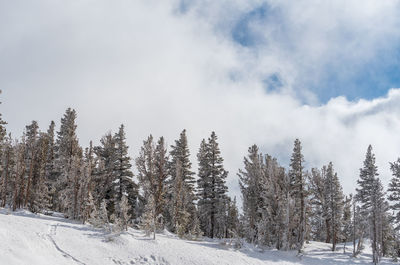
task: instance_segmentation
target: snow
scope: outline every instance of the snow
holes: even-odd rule
[[[325,264],[331,265],[336,264],[371,264],[371,249],[367,246],[364,253],[355,259],[351,258],[352,245],[348,243],[347,254],[343,254],[343,245],[338,245],[338,251],[334,253],[330,250],[331,244],[312,242],[306,244],[304,256],[299,258],[294,251],[287,252],[274,250],[262,250],[246,243],[241,250],[236,250],[231,247],[223,240],[214,240],[208,239],[200,241],[181,240],[173,234],[166,232],[158,235],[155,241],[145,236],[143,232],[131,228],[119,236],[112,236],[104,231],[63,218],[59,213],[52,216],[36,215],[23,210],[12,213],[5,209],[0,209],[0,264],[29,264],[34,265],[61,264],[113,264],[128,265],[137,264],[164,265],[168,264],[175,265],[199,265],[216,264],[220,265],[249,264],[262,264],[266,265],[273,264],[291,265],[298,264],[318,265]],[[381,264],[392,264],[389,259],[384,259]]]

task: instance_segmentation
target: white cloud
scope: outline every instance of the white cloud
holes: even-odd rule
[[[345,2],[312,5],[302,1],[297,4],[276,2],[284,12],[283,18],[288,27],[287,39],[296,41],[291,47],[280,46],[280,39],[269,38],[271,44],[255,49],[243,48],[226,36],[228,30],[244,11],[252,10],[261,1],[208,1],[210,8],[204,9],[204,2],[197,2],[187,14],[178,14],[176,2],[171,1],[79,1],[41,1],[34,3],[22,1],[4,2],[0,4],[0,32],[5,41],[0,43],[0,88],[4,90],[1,109],[14,135],[20,134],[23,126],[37,118],[44,130],[52,118],[58,122],[67,105],[77,109],[81,143],[86,146],[90,139],[98,140],[107,130],[116,128],[125,122],[132,155],[136,156],[142,140],[150,133],[157,137],[163,135],[171,145],[183,128],[187,128],[194,161],[201,140],[215,130],[220,139],[223,156],[230,173],[229,182],[234,194],[238,194],[236,173],[249,146],[254,143],[260,145],[263,152],[276,156],[284,163],[288,161],[295,137],[302,139],[304,153],[309,166],[321,166],[332,160],[348,193],[353,190],[368,144],[373,144],[379,167],[385,182],[390,178],[388,162],[396,159],[399,154],[397,148],[400,144],[400,92],[394,89],[384,98],[351,102],[342,97],[334,98],[326,104],[304,105],[296,96],[299,91],[316,102],[316,96],[302,86],[296,87],[297,83],[305,84],[298,77],[318,79],[327,61],[334,60],[336,65],[350,55],[348,62],[362,62],[366,58],[371,58],[384,46],[379,40],[394,32],[397,21],[391,16],[395,7],[379,2],[370,2],[358,8]],[[266,93],[262,81],[265,76],[278,72],[285,82],[282,91]],[[345,25],[353,39],[348,43],[340,33]],[[256,31],[266,38],[261,24],[253,24]],[[279,24],[269,24],[273,30],[279,30]],[[324,34],[331,25],[334,34]]]

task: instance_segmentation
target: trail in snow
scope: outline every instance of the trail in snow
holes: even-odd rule
[[[53,236],[55,236],[57,232],[57,228],[59,224],[58,223],[56,224],[52,224],[49,229],[49,233],[48,236],[50,240],[58,251],[65,257],[68,258],[72,259],[72,260],[81,265],[86,265],[86,264],[82,262],[70,254],[61,249],[57,244]]]

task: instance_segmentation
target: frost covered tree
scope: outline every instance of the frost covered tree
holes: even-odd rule
[[[93,148],[97,158],[97,165],[94,170],[93,175],[93,179],[95,186],[93,194],[96,205],[99,206],[104,201],[106,205],[107,211],[109,218],[115,214],[115,197],[116,189],[114,188],[116,181],[116,176],[114,171],[115,167],[114,167],[116,159],[115,142],[113,138],[111,133],[107,133],[100,141],[100,145]]]
[[[12,187],[11,189],[13,169],[15,164],[14,155],[14,148],[13,148],[11,136],[5,138],[2,146],[3,150],[1,154],[2,157],[1,162],[2,171],[1,184],[1,207],[5,207],[7,205],[11,205]]]
[[[239,182],[243,198],[243,222],[245,237],[251,242],[255,243],[257,239],[258,235],[258,224],[261,218],[262,201],[260,200],[261,190],[261,180],[263,177],[263,161],[262,154],[259,154],[258,146],[254,145],[249,148],[248,153],[248,157],[244,157],[244,169],[239,171],[238,175],[239,177]]]
[[[340,183],[337,175],[334,171],[332,162],[330,162],[327,168],[325,182],[325,187],[324,191],[325,195],[325,202],[327,207],[326,216],[329,224],[330,232],[332,244],[332,251],[336,251],[336,245],[339,240],[342,223],[343,206],[344,202],[344,197]]]
[[[46,177],[46,167],[48,156],[47,156],[49,145],[49,136],[45,133],[40,133],[37,146],[38,150],[37,149],[36,162],[36,168],[32,185],[31,195],[28,199],[29,205],[30,210],[34,212],[46,212],[51,209],[51,198],[49,189],[49,185],[48,181]]]
[[[167,185],[166,198],[168,202],[167,212],[165,214],[166,222],[170,230],[175,231],[175,227],[172,219],[174,219],[173,212],[173,203],[172,198],[177,191],[175,184],[176,183],[175,179],[178,173],[176,167],[179,163],[180,167],[180,171],[179,174],[183,181],[184,188],[187,194],[185,200],[185,202],[188,204],[184,206],[185,210],[189,213],[189,218],[188,231],[193,228],[197,214],[195,204],[194,202],[196,198],[195,195],[195,185],[196,181],[194,177],[195,174],[192,170],[192,164],[190,160],[190,152],[187,138],[186,134],[186,130],[182,130],[179,140],[175,140],[175,144],[171,146],[170,156],[171,160],[169,163],[169,173],[170,177],[167,181]]]
[[[400,158],[398,158],[396,162],[390,163],[390,167],[393,176],[389,183],[388,192],[389,194],[388,199],[391,203],[390,209],[394,212],[394,216],[393,221],[395,229],[398,233],[400,230]]]
[[[305,189],[306,187],[304,169],[304,158],[301,151],[302,151],[301,142],[296,138],[294,145],[292,156],[290,162],[290,166],[289,173],[291,185],[291,193],[294,199],[295,203],[295,209],[296,219],[298,219],[298,224],[294,232],[296,236],[297,249],[299,253],[301,252],[304,244],[305,232],[306,219],[305,215],[306,205],[305,206],[306,193]]]
[[[328,233],[330,235],[330,229],[326,228],[330,226],[327,217],[328,216],[327,211],[328,207],[326,201],[325,185],[326,173],[326,165],[321,170],[314,168],[312,169],[310,174],[308,183],[310,194],[309,200],[313,214],[310,218],[311,228],[311,232],[310,230],[312,240],[329,242],[328,237]]]
[[[76,134],[76,111],[68,107],[61,121],[60,129],[57,133],[57,137],[55,147],[55,165],[56,183],[54,207],[57,210],[66,213],[72,214],[71,218],[75,217],[77,213],[77,206],[78,206],[76,189],[79,182],[76,175],[82,156],[82,150],[78,142],[78,138]]]
[[[243,199],[243,210],[242,223],[244,235],[248,241],[258,244],[276,247],[278,249],[289,249],[293,247],[292,236],[292,232],[296,225],[293,221],[293,210],[292,197],[290,193],[290,183],[284,168],[279,165],[276,159],[269,155],[263,156],[259,151],[257,146],[254,145],[249,148],[249,154],[244,160],[244,169],[239,171],[239,183],[241,188]]]
[[[352,240],[353,230],[352,214],[353,198],[351,193],[350,195],[345,197],[343,208],[342,225],[342,232],[341,230],[342,238],[342,242],[344,242],[344,245],[343,252],[346,253],[346,243],[350,241],[351,238]]]
[[[23,207],[26,207],[28,205],[28,201],[32,193],[32,184],[34,176],[34,170],[36,165],[38,150],[37,141],[39,134],[39,127],[37,121],[32,121],[31,125],[26,126],[26,150],[27,154],[26,157],[28,165],[26,168],[28,168],[26,184],[26,187],[23,188],[25,192],[24,197]]]
[[[144,214],[142,217],[142,223],[145,222],[147,226],[149,221],[154,222],[155,229],[160,230],[164,229],[163,218],[163,208],[165,204],[165,199],[164,195],[165,189],[165,181],[167,177],[167,160],[164,139],[161,137],[156,147],[154,144],[152,134],[143,143],[139,156],[136,160],[136,162],[138,173],[139,186],[143,191],[143,195],[145,206]]]
[[[199,216],[202,228],[205,235],[212,238],[216,237],[220,238],[225,236],[226,230],[225,224],[226,220],[226,216],[227,196],[226,197],[227,188],[225,183],[228,172],[224,168],[223,161],[215,132],[212,133],[207,143],[203,140],[198,154],[199,166],[198,192],[199,200]]]
[[[363,167],[360,170],[360,176],[357,182],[359,187],[356,189],[357,193],[355,197],[361,207],[361,216],[370,222],[368,224],[370,229],[369,234],[371,241],[373,256],[373,260],[374,264],[379,263],[382,253],[382,243],[380,239],[382,232],[382,221],[384,205],[385,204],[383,188],[378,175],[377,167],[375,164],[375,156],[372,152],[372,146],[369,145]]]
[[[131,170],[132,166],[130,161],[132,161],[128,154],[128,147],[126,143],[126,138],[125,134],[124,125],[121,125],[117,133],[114,135],[113,140],[115,144],[114,156],[113,169],[114,178],[113,183],[114,199],[115,207],[117,211],[117,215],[121,218],[125,218],[121,215],[123,215],[122,210],[119,206],[121,205],[123,195],[126,196],[127,202],[129,206],[129,215],[134,217],[137,202],[138,190],[138,186],[133,180],[133,174]]]
[[[16,142],[15,145],[14,150],[15,148],[14,159],[15,163],[14,168],[12,175],[12,179],[14,179],[12,198],[12,210],[15,211],[16,209],[21,207],[22,203],[23,194],[24,188],[24,177],[26,165],[25,160],[25,151],[26,147],[25,142],[25,137],[23,136],[21,140],[21,142]]]

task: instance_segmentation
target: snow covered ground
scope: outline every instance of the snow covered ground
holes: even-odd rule
[[[60,216],[52,216],[36,215],[23,210],[9,214],[7,210],[0,209],[0,264],[28,264],[32,265],[59,264],[125,264],[129,265],[138,264],[204,265],[211,264],[226,265],[241,264],[298,264],[319,265],[326,264],[330,265],[337,264],[371,264],[370,248],[366,249],[364,254],[355,259],[350,258],[350,254],[343,254],[343,246],[339,246],[339,251],[332,253],[329,244],[314,242],[306,245],[305,254],[301,259],[297,257],[295,252],[287,252],[272,250],[266,250],[262,251],[249,245],[245,245],[241,250],[235,250],[218,240],[191,241],[181,240],[171,234],[158,235],[155,241],[146,237],[142,232],[132,229],[117,237],[111,238],[103,231],[65,219]],[[386,259],[381,264],[396,264]],[[349,246],[348,253],[352,252]]]

